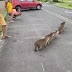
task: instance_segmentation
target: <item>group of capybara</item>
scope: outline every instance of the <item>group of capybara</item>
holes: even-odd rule
[[[51,41],[55,38],[56,38],[57,35],[64,31],[65,26],[65,22],[62,22],[59,28],[57,28],[59,29],[54,32],[52,32],[44,37],[44,39],[40,39],[36,41],[34,45],[35,47],[35,51],[37,51],[41,49],[45,46],[51,43]]]

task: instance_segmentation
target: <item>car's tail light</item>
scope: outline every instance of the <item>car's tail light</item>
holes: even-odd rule
[[[12,4],[14,4],[14,0],[12,0]]]

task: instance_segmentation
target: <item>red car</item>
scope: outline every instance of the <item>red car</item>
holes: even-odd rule
[[[12,0],[13,7],[14,9],[18,7],[20,10],[25,9],[36,9],[40,10],[42,6],[42,4],[40,2],[32,0]],[[6,0],[5,3],[5,8],[7,8],[7,2],[9,1]]]

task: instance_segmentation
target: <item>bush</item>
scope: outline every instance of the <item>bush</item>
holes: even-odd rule
[[[41,0],[36,0],[39,1]]]
[[[46,2],[50,0],[36,0],[39,1]]]
[[[6,1],[4,0],[0,0],[1,1]]]
[[[58,0],[53,0],[53,2],[58,2]]]
[[[0,26],[0,36],[2,32],[2,26]]]
[[[69,6],[72,6],[72,3],[70,3]]]

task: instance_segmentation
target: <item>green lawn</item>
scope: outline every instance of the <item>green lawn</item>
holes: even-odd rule
[[[64,2],[68,2],[72,1],[72,0],[57,0],[61,2],[63,1]]]
[[[67,8],[72,9],[72,7],[68,5],[55,5],[55,6]]]
[[[2,32],[2,26],[0,26],[0,36]]]
[[[72,3],[69,2],[72,1],[72,0],[58,0],[59,1],[62,3],[55,3],[57,4],[53,6],[55,6],[67,8],[72,9]],[[61,2],[63,1],[63,3]]]

